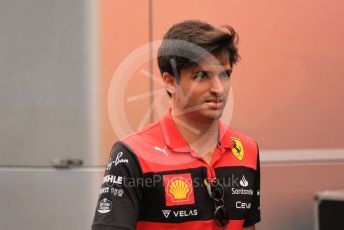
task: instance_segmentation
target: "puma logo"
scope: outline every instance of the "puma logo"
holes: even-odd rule
[[[168,153],[166,151],[166,147],[165,145],[164,149],[159,148],[161,147],[156,146],[153,148],[157,151],[159,151],[163,153],[167,156],[168,156]]]

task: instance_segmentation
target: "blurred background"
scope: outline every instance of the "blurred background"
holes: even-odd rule
[[[89,229],[92,221],[104,168],[113,143],[121,137],[159,118],[163,110],[168,107],[168,99],[162,87],[155,59],[156,50],[154,45],[173,24],[186,19],[199,19],[218,27],[227,24],[235,28],[240,37],[239,50],[242,59],[234,69],[232,80],[234,109],[230,119],[230,126],[255,138],[260,146],[262,179],[261,199],[262,222],[257,225],[258,230],[316,229],[318,203],[313,200],[317,191],[344,189],[344,121],[343,85],[344,67],[344,2],[339,0],[269,1],[188,0],[144,0],[140,1],[96,0],[0,0],[0,206],[0,229],[8,230],[71,229],[76,230]],[[118,80],[123,75],[126,79]]]

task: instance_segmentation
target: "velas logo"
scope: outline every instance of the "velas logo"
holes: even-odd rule
[[[191,174],[190,173],[186,173],[184,174],[175,174],[165,175],[163,176],[165,192],[165,198],[166,206],[176,206],[181,205],[194,204],[194,193]]]
[[[171,212],[171,210],[162,210],[162,212],[166,219],[167,218],[168,218]]]
[[[173,209],[173,211],[171,210],[161,210],[166,219],[168,219],[170,215],[171,212],[172,211],[173,215],[171,216],[178,218],[180,218],[192,216],[197,216],[198,214],[198,210],[196,209],[192,209],[190,210],[178,210],[174,211]]]
[[[231,142],[232,140],[234,147],[233,145],[232,151],[235,157],[239,160],[243,160],[244,156],[244,150],[243,145],[240,139],[233,137],[231,137]]]

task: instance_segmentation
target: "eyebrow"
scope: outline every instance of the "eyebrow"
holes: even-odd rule
[[[192,72],[192,74],[196,73],[200,71],[209,72],[207,73],[211,73],[213,72],[208,70],[201,68],[203,67],[197,66],[199,67],[195,67],[195,68]],[[230,68],[223,68],[223,71],[221,71],[221,73],[224,72],[227,72],[232,73],[232,68],[228,67]]]
[[[225,70],[221,72],[227,72],[232,73],[233,70],[230,68],[226,69],[223,69]]]

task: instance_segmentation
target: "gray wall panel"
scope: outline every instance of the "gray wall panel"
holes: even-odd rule
[[[0,217],[0,229],[5,230],[18,230],[22,229],[29,230],[41,230],[45,229],[54,230],[81,230],[90,229],[95,209],[99,191],[101,179],[104,172],[104,168],[94,168],[65,170],[43,169],[15,168],[2,168],[0,171],[0,202],[1,206]]]
[[[328,190],[344,190],[344,181],[342,177],[344,170],[344,161],[335,163],[313,163],[291,164],[262,164],[261,177],[262,175],[261,188],[261,200],[262,222],[257,225],[257,230],[310,230],[314,229],[314,196],[317,191]]]
[[[92,66],[94,58],[92,52],[93,24],[91,23],[92,15],[97,9],[92,7],[91,0],[68,1],[64,0],[12,0],[10,1],[0,1],[0,95],[0,165],[49,165],[50,158],[58,156],[67,156],[71,158],[83,158],[87,165],[92,164],[90,154],[100,154],[90,151],[91,147],[92,125],[91,111],[93,106],[90,97],[95,96],[92,92],[97,86],[93,84]]]

